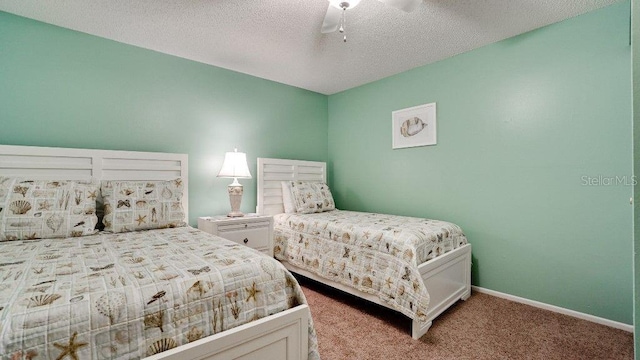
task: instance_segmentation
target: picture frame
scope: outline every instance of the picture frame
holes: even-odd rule
[[[438,144],[437,143],[436,104],[435,102],[394,111],[392,113],[392,149],[434,145]]]

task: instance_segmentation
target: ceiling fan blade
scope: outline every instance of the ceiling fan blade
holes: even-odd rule
[[[383,3],[397,8],[406,12],[410,12],[416,9],[422,2],[422,0],[378,0]]]
[[[329,4],[323,23],[321,31],[323,33],[329,33],[334,32],[338,29],[342,14],[342,10],[335,7]]]

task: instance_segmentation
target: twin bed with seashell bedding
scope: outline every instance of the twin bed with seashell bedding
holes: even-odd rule
[[[185,223],[188,196],[186,155],[172,154],[12,146],[0,145],[0,359],[233,359],[237,358],[318,359],[317,342],[306,301],[296,280],[278,261],[252,249],[189,227]],[[104,208],[104,219],[99,221],[95,213]],[[94,230],[99,222],[105,225],[105,231]]]
[[[274,216],[274,255],[291,271],[400,312],[412,320],[412,337],[416,340],[427,332],[434,318],[460,299],[466,300],[471,294],[471,247],[460,227],[448,222],[419,218],[337,210],[330,190],[326,183],[326,162],[258,158],[258,171],[257,212]]]

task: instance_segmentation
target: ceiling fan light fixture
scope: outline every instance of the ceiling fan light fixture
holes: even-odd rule
[[[356,7],[360,2],[362,0],[329,0],[331,6],[332,6],[338,9],[343,10],[343,3],[347,3],[348,4],[347,9],[352,9]]]
[[[346,10],[355,8],[359,4],[361,0],[328,0],[329,4],[327,8],[327,12],[322,24],[321,33],[325,34],[339,31],[344,34],[346,28],[345,24]],[[378,0],[383,3],[407,12],[410,12],[414,10],[421,4],[423,0]],[[346,43],[346,34],[343,39]]]

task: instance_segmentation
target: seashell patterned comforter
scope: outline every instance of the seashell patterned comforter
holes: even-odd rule
[[[306,214],[279,214],[274,217],[274,253],[276,258],[328,279],[376,296],[392,308],[417,321],[425,322],[429,303],[429,295],[418,269],[420,264],[466,244],[467,240],[460,227],[451,223],[437,220],[360,212],[334,210],[320,213]]]
[[[249,248],[189,227],[171,229],[97,235],[75,238],[16,241],[0,243],[0,359],[134,359],[146,357],[293,307],[306,301],[298,284],[288,271],[277,261]],[[319,359],[315,331],[312,326],[309,336],[309,359]]]

